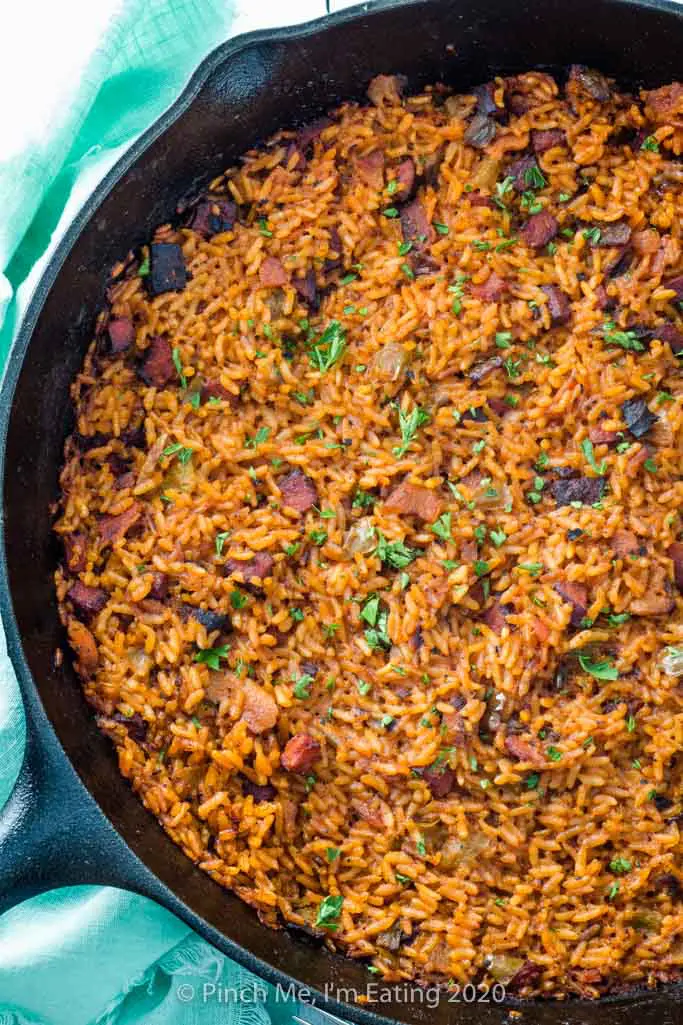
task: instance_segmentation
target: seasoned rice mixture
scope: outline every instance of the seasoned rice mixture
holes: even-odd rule
[[[115,270],[96,336],[73,390],[78,426],[67,443],[57,530],[66,552],[56,578],[60,608],[86,694],[136,793],[192,860],[251,905],[271,927],[295,924],[394,980],[501,982],[520,996],[586,994],[680,978],[682,960],[683,574],[682,505],[683,84],[623,95],[599,73],[576,65],[563,85],[537,71],[493,82],[457,97],[441,86],[404,98],[400,78],[380,76],[369,87],[370,106],[347,104],[319,122],[253,150]]]

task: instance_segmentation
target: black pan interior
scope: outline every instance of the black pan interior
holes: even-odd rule
[[[363,966],[331,955],[296,936],[268,931],[248,908],[193,867],[143,809],[119,775],[109,743],[97,731],[68,663],[56,670],[52,654],[64,642],[56,611],[51,577],[60,554],[51,536],[51,507],[56,497],[63,442],[72,425],[68,390],[90,339],[96,310],[102,305],[107,268],[147,237],[156,225],[173,216],[177,200],[229,165],[242,152],[280,127],[304,123],[344,99],[361,97],[369,79],[378,72],[407,74],[411,90],[437,79],[462,87],[487,80],[493,73],[510,73],[541,66],[557,71],[573,62],[588,63],[616,77],[622,87],[655,86],[680,77],[683,8],[668,2],[635,3],[628,0],[508,0],[422,0],[343,15],[321,27],[263,34],[237,47],[230,43],[211,64],[207,77],[189,106],[164,118],[147,138],[99,190],[71,234],[40,288],[19,341],[15,361],[27,349],[9,414],[4,485],[5,548],[12,601],[26,659],[54,729],[84,783],[126,842],[186,906],[221,933],[278,970],[312,987],[348,986],[362,992],[369,978]],[[509,1022],[665,1025],[682,1021],[676,995],[672,990],[599,1004],[535,1005],[514,1020],[495,1005],[442,1004],[438,1010],[398,1001],[374,1010],[408,1022]],[[110,872],[93,867],[92,881],[110,879]]]

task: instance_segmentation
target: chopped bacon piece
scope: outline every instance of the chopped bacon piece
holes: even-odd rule
[[[499,301],[508,289],[508,285],[505,279],[493,271],[484,283],[471,286],[471,292],[475,297],[487,302],[495,302]]]
[[[640,546],[637,536],[632,531],[626,530],[617,530],[611,538],[611,546],[616,556],[622,558],[632,555],[638,554]]]
[[[665,570],[660,565],[655,565],[650,576],[646,592],[642,597],[632,599],[629,606],[629,611],[634,615],[646,617],[654,617],[662,615],[667,615],[675,608],[675,600],[671,592],[671,586]]]
[[[548,299],[547,305],[550,316],[551,322],[554,325],[566,323],[571,315],[571,305],[569,297],[557,286],[551,284],[541,286],[541,290],[545,293]]]
[[[543,210],[531,216],[524,226],[521,232],[522,237],[528,246],[535,248],[541,248],[551,241],[556,235],[559,229],[559,225],[555,217],[548,210]]]
[[[230,576],[234,574],[241,574],[245,581],[250,584],[254,579],[263,580],[270,575],[274,562],[273,557],[267,552],[258,552],[252,558],[242,561],[233,558],[229,558],[225,564],[224,571],[226,576]]]
[[[384,184],[384,172],[385,158],[383,150],[376,149],[361,157],[356,157],[355,164],[359,178],[367,185],[372,188],[378,190],[382,189]]]
[[[683,350],[683,332],[677,326],[672,323],[667,323],[658,326],[655,330],[655,336],[669,345],[674,355],[678,356]]]
[[[534,182],[536,175],[540,175],[540,170],[534,155],[527,155],[519,159],[509,166],[507,172],[507,176],[513,179],[513,183],[516,191],[522,193],[529,189]]]
[[[385,508],[402,514],[415,515],[428,522],[434,522],[439,516],[443,507],[442,501],[434,490],[413,484],[404,480],[398,487],[394,489],[385,501]]]
[[[647,116],[657,124],[673,125],[679,127],[683,127],[683,83],[676,81],[651,91],[644,91],[642,95],[645,101],[645,111]]]
[[[140,376],[147,385],[162,389],[176,374],[171,346],[167,338],[156,336],[151,339],[150,344],[144,355],[139,371]]]
[[[281,765],[288,771],[304,774],[308,773],[321,754],[320,744],[307,733],[301,733],[293,736],[287,743],[281,755]]]
[[[251,796],[255,804],[257,804],[268,801],[273,801],[277,795],[277,789],[271,784],[259,785],[254,783],[244,775],[241,779],[242,792],[246,796]]]
[[[619,432],[606,430],[597,425],[589,428],[589,439],[594,444],[614,445],[618,440],[619,436]]]
[[[386,103],[394,105],[400,104],[402,91],[405,81],[403,77],[396,75],[383,75],[381,74],[374,77],[370,82],[367,89],[367,95],[371,102],[377,107],[381,107]]]
[[[96,670],[98,662],[98,652],[97,645],[93,636],[89,629],[76,619],[69,619],[67,626],[67,630],[69,642],[77,657],[76,668],[80,675],[87,677],[91,676]]]
[[[415,187],[416,177],[416,170],[414,161],[411,157],[407,157],[400,162],[396,174],[396,181],[398,186],[395,191],[394,196],[395,200],[401,202],[407,201],[411,196]]]
[[[103,609],[107,602],[108,596],[107,592],[102,589],[88,586],[77,580],[71,587],[67,593],[67,597],[72,603],[78,612],[88,617],[97,614]]]
[[[508,982],[508,988],[517,992],[528,986],[536,985],[543,972],[542,966],[528,959]]]
[[[497,415],[502,417],[511,411],[511,407],[504,399],[493,396],[488,398],[487,403],[491,410]]]
[[[241,717],[251,732],[255,734],[260,734],[274,727],[278,718],[278,707],[274,699],[265,689],[249,680],[245,680],[242,686],[244,698],[244,705]]]
[[[270,256],[266,256],[259,269],[259,275],[260,283],[265,287],[280,287],[286,285],[288,282],[287,272],[281,262],[277,258]]]
[[[553,585],[553,589],[559,594],[561,598],[572,606],[572,611],[570,621],[570,625],[574,627],[579,627],[586,614],[588,603],[588,597],[586,585],[571,581],[562,581]]]
[[[437,799],[441,799],[449,795],[456,785],[456,777],[454,772],[450,768],[438,769],[427,769],[422,770],[421,774],[423,779],[427,784],[433,797]]]
[[[536,767],[543,767],[546,763],[544,756],[532,745],[515,735],[509,735],[505,737],[505,748],[512,756],[520,762],[530,763]]]
[[[299,148],[304,151],[308,148],[313,141],[319,137],[322,133],[332,122],[330,118],[323,116],[315,120],[299,129],[296,136],[296,141]]]
[[[181,291],[185,288],[188,278],[183,252],[180,246],[175,243],[151,243],[150,248],[150,270],[147,280],[150,293],[154,296],[171,291]]]
[[[166,574],[159,572],[154,572],[152,578],[152,584],[147,597],[157,601],[164,601],[168,594],[169,579]]]
[[[414,200],[401,209],[400,216],[401,225],[404,241],[423,244],[433,241],[435,233],[423,207],[418,200]]]
[[[468,376],[472,382],[478,384],[496,370],[503,366],[503,360],[501,356],[496,355],[474,364],[470,371]]]
[[[552,148],[566,144],[566,136],[564,130],[560,129],[548,129],[546,130],[533,130],[531,133],[531,143],[535,153],[540,155]]]
[[[301,513],[305,512],[315,504],[318,498],[318,493],[314,481],[297,468],[277,483],[283,495],[284,505],[294,509]]]
[[[298,294],[304,301],[313,306],[317,305],[317,285],[315,271],[309,268],[303,276],[292,279],[292,284]]]
[[[477,191],[473,191],[466,196],[471,206],[476,207],[484,207],[493,208],[495,205],[492,198]]]
[[[482,619],[491,630],[499,636],[502,632],[503,628],[507,625],[506,612],[506,606],[496,600],[484,613]]]
[[[113,543],[124,537],[129,529],[136,523],[142,512],[142,507],[139,502],[134,502],[128,509],[118,515],[102,517],[99,522],[99,532],[103,541]]]
[[[683,592],[683,542],[673,542],[667,550],[667,554],[672,561],[674,566],[674,579],[679,591]]]
[[[135,338],[135,332],[133,321],[128,317],[120,317],[109,320],[108,331],[111,353],[118,354],[127,350],[133,342]]]
[[[65,552],[65,559],[67,567],[72,573],[76,574],[81,572],[85,569],[87,561],[87,539],[86,534],[76,531],[63,536],[63,541]]]
[[[204,403],[212,399],[217,399],[230,402],[231,404],[236,401],[236,397],[225,388],[219,381],[211,380],[207,380],[202,385],[200,395],[201,402]]]
[[[209,238],[213,235],[232,230],[237,216],[237,208],[235,203],[220,197],[209,197],[198,203],[194,210],[190,226],[193,230],[205,238]]]

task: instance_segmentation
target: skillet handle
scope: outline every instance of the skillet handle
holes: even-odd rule
[[[108,821],[79,779],[46,722],[43,711],[26,702],[27,736],[24,758],[16,785],[0,815],[0,914],[27,899],[52,888],[88,883],[124,886],[130,877],[130,861],[138,861]]]

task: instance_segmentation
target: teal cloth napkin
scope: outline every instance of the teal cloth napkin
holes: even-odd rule
[[[58,36],[54,45],[71,50],[63,64],[71,73],[50,91],[50,77],[42,68],[42,122],[29,124],[25,133],[6,131],[0,120],[0,360],[1,370],[23,310],[52,250],[90,192],[132,141],[174,100],[198,63],[213,47],[232,34],[265,25],[304,20],[325,14],[324,0],[289,0],[255,7],[253,0],[108,0],[96,0],[86,7],[80,0],[63,0],[50,7]],[[54,891],[22,904],[0,918],[0,1025],[215,1025],[268,1025],[272,1021],[288,1025],[296,1006],[275,1000],[275,991],[209,946],[169,912],[140,896],[109,888],[79,887]],[[0,625],[0,808],[11,792],[23,755],[25,729],[21,703]],[[18,15],[28,33],[33,21],[47,16],[44,0],[24,0]],[[8,38],[3,7],[0,20],[0,86]],[[247,990],[255,999],[234,1000],[228,994]],[[33,43],[15,40],[28,53]]]

